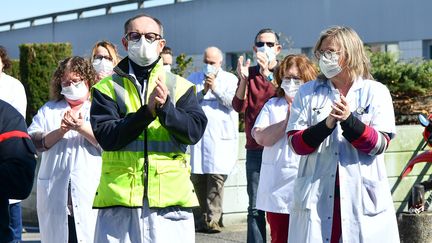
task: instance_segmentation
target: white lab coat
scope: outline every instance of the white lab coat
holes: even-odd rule
[[[257,192],[256,207],[261,210],[269,212],[289,214],[292,206],[294,183],[297,173],[300,156],[296,154],[289,148],[286,134],[280,140],[270,147],[265,146],[263,151],[259,182]],[[288,103],[284,97],[275,97],[267,101],[260,112],[255,122],[254,128],[252,130],[256,127],[261,128],[265,128],[271,125],[279,122],[285,119],[288,109]]]
[[[294,204],[290,219],[289,242],[309,242],[314,243],[329,242],[331,236],[336,170],[339,170],[342,235],[343,242],[386,243],[399,243],[399,237],[396,218],[384,162],[384,154],[372,156],[357,150],[342,136],[342,129],[338,123],[333,133],[324,140],[314,153],[301,157],[298,173],[294,189]],[[348,101],[351,112],[363,122],[376,130],[390,134],[391,139],[395,134],[395,125],[394,114],[391,96],[387,88],[379,82],[360,79],[355,80],[346,97]],[[327,117],[331,110],[331,105],[334,101],[339,100],[339,93],[329,81],[325,84],[315,81],[311,81],[300,87],[292,106],[287,131],[296,130],[302,130],[321,121]]]
[[[93,200],[99,181],[101,170],[101,151],[82,136],[75,131],[68,131],[64,137],[48,150],[41,153],[41,163],[37,179],[37,209],[41,241],[45,243],[50,243],[67,242],[68,238],[68,221],[67,217],[68,213],[67,204],[69,179],[71,182],[71,193],[76,230],[78,242],[93,242],[97,211],[92,209]],[[30,134],[37,132],[42,132],[47,133],[59,128],[64,112],[71,108],[64,99],[58,102],[50,101],[40,108],[28,130]],[[90,111],[90,102],[86,101],[81,110],[84,116],[85,122],[89,123]]]
[[[188,78],[196,87],[198,100],[207,117],[208,121],[206,129],[200,141],[191,147],[191,161],[192,173],[197,174],[222,174],[229,175],[236,162],[238,155],[238,113],[233,110],[231,103],[237,87],[237,80],[236,76],[228,72],[219,69],[215,82],[215,91],[209,90],[203,98],[202,91],[204,87],[204,82],[205,77],[203,72],[198,72],[191,74]]]
[[[27,102],[26,95],[24,87],[21,82],[13,77],[8,75],[0,71],[0,98],[11,105],[25,118],[26,116],[26,112]],[[20,202],[21,200],[10,199],[8,203],[12,204]]]

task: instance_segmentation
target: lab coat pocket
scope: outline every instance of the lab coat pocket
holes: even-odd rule
[[[388,199],[389,201],[388,193],[389,195],[389,189],[386,180],[372,180],[362,177],[362,197],[363,213],[364,215],[373,216],[378,214],[386,210],[386,209],[389,204]]]
[[[313,177],[300,177],[295,180],[294,185],[294,200],[293,209],[296,210],[300,210],[311,209],[317,203],[319,196],[319,192],[318,190],[320,181],[321,180],[317,179],[313,181]]]
[[[224,120],[222,121],[221,130],[221,139],[228,140],[235,139],[237,136],[237,131],[234,126],[234,124],[232,121],[228,120]]]

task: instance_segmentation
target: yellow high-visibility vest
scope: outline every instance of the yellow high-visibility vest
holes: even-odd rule
[[[149,206],[159,208],[171,206],[192,207],[197,206],[198,202],[190,178],[190,168],[189,155],[185,154],[185,145],[179,144],[160,123],[158,118],[156,118],[139,137],[118,151],[102,151],[102,172],[98,189],[94,201],[94,208],[102,208],[119,206],[130,207],[142,207],[144,195],[148,198]],[[92,87],[116,101],[120,108],[122,115],[137,111],[142,106],[140,95],[132,81],[126,77],[122,77],[114,73],[111,78],[105,78]],[[171,102],[175,105],[177,101],[189,89],[195,86],[187,80],[162,69],[162,59],[150,73],[148,84],[148,91],[151,92],[154,88],[159,74],[165,75],[165,82],[170,92]],[[147,163],[145,157],[149,158]],[[145,145],[147,149],[145,154]]]

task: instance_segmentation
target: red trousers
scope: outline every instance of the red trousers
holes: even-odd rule
[[[288,237],[289,218],[289,214],[285,214],[269,212],[266,212],[267,220],[270,226],[271,242],[274,243],[287,243]]]

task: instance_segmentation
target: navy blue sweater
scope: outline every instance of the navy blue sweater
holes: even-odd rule
[[[36,150],[27,133],[27,128],[24,119],[21,114],[10,105],[0,99],[0,243],[12,241],[12,233],[9,227],[9,213],[8,208],[9,204],[8,199],[12,198],[19,199],[25,199],[30,193],[32,188],[35,171],[36,161]]]

